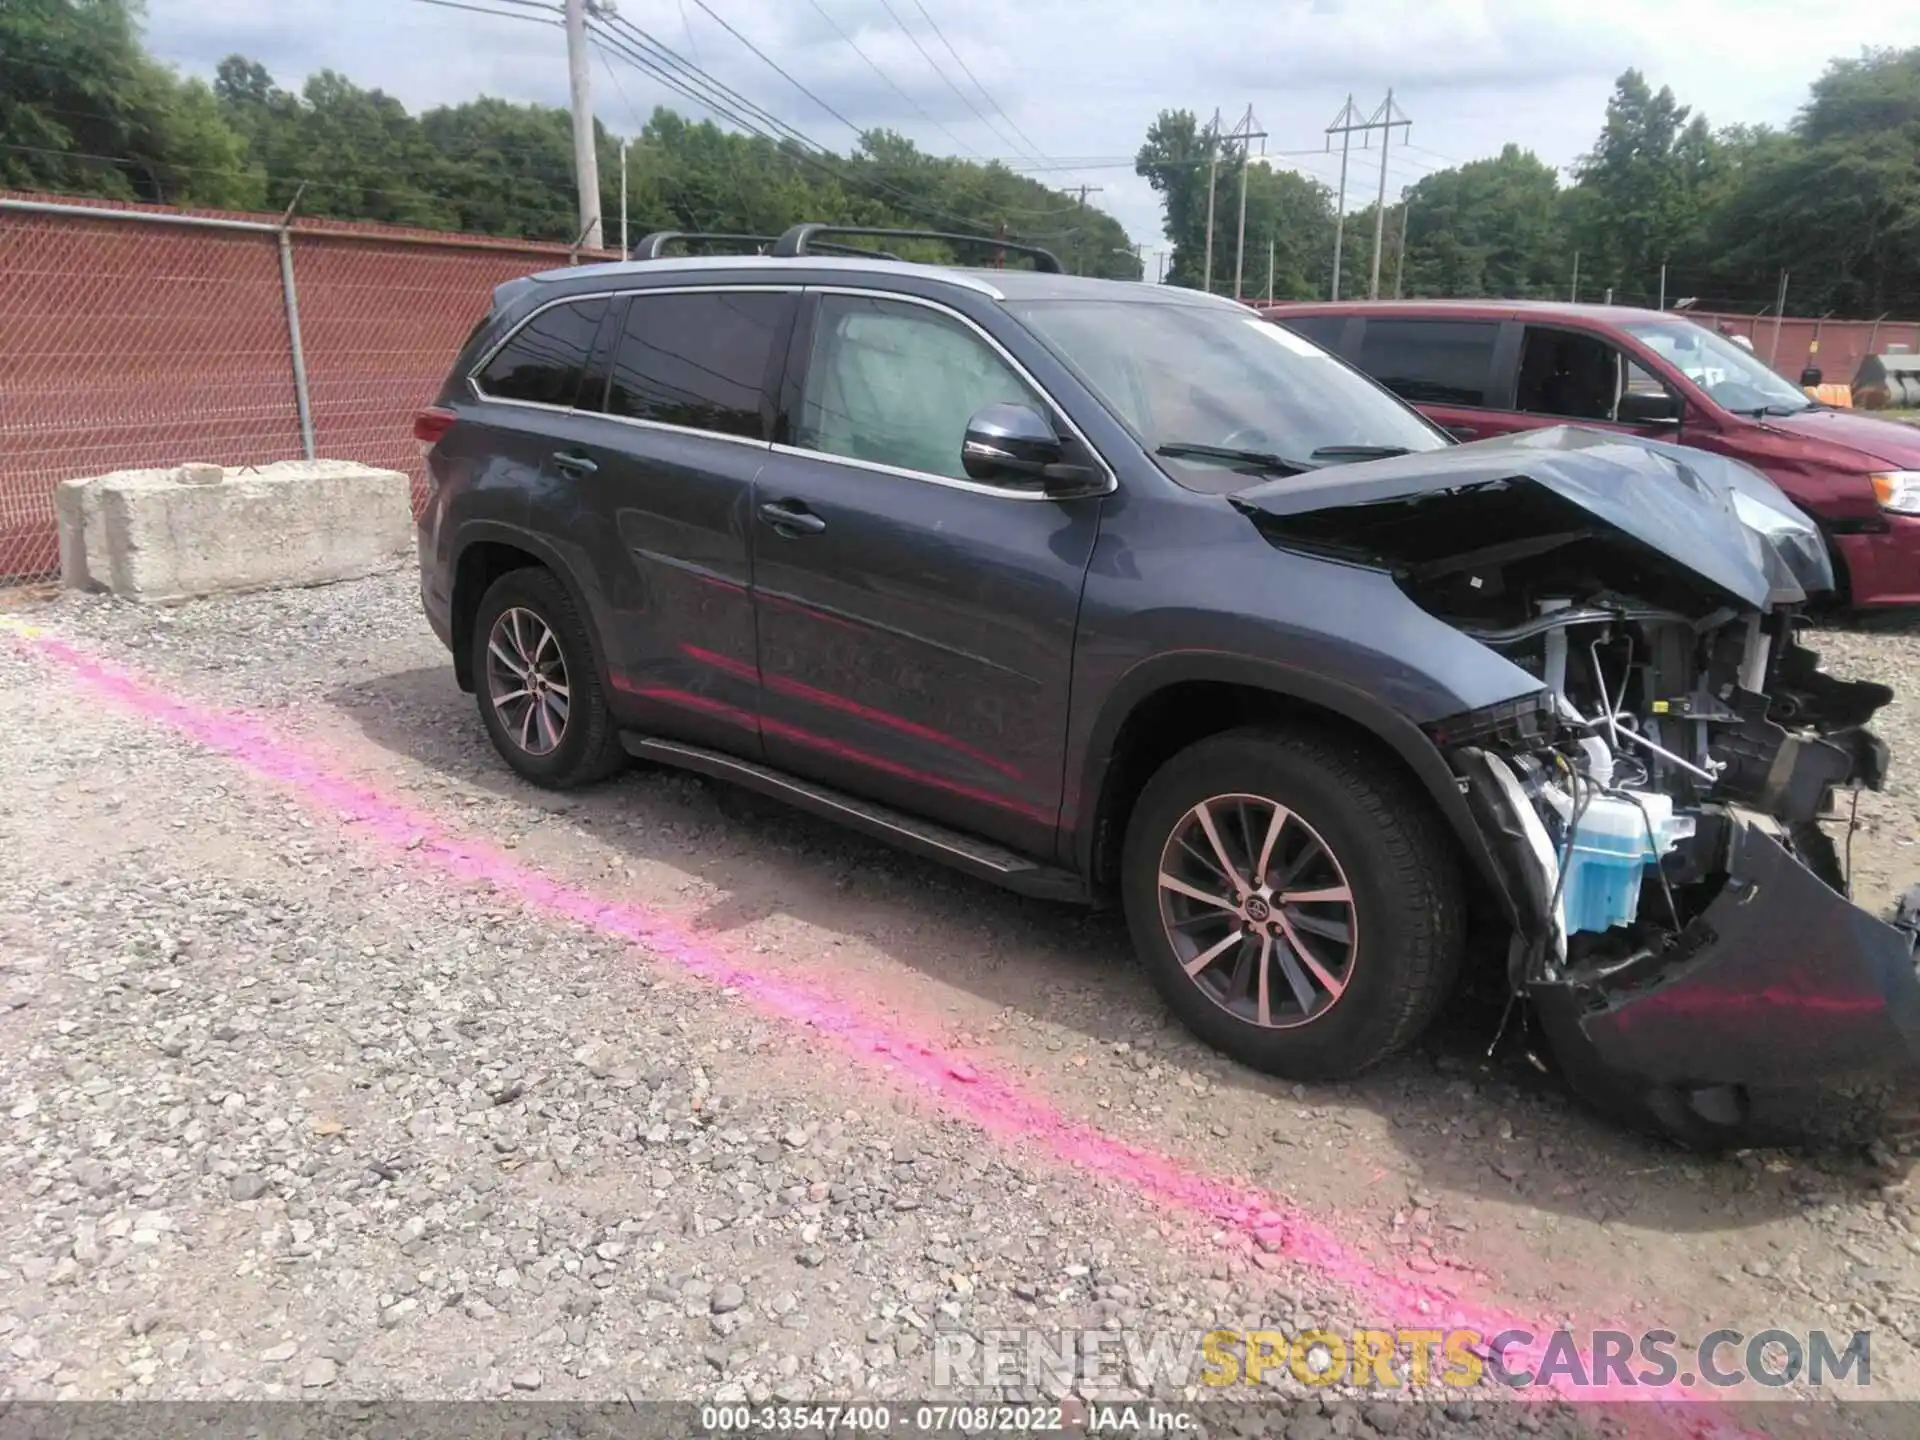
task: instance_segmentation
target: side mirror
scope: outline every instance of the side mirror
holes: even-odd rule
[[[1043,480],[1049,467],[1061,464],[1065,448],[1050,422],[1029,406],[1005,403],[988,406],[975,413],[968,422],[962,448],[963,467],[970,478],[986,482],[1003,482],[1010,479]]]
[[[1681,404],[1678,398],[1666,391],[1627,390],[1620,398],[1616,418],[1620,424],[1649,426],[1662,425],[1678,425],[1682,419]]]

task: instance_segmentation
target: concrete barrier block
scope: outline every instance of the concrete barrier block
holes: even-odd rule
[[[200,465],[118,472],[62,486],[56,503],[60,519],[64,581],[98,587],[135,601],[162,602],[223,593],[328,583],[389,570],[413,551],[409,483],[402,473],[341,461],[298,461],[239,469]]]
[[[93,487],[93,477],[62,482],[54,491],[62,587],[83,590],[105,589],[105,578],[92,573],[89,564],[89,554],[104,556],[105,550],[98,491]]]

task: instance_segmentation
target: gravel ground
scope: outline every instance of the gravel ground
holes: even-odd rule
[[[1666,1326],[1693,1340],[1716,1327],[1873,1329],[1874,1397],[1920,1398],[1920,1197],[1897,1129],[1867,1155],[1687,1157],[1592,1121],[1512,1051],[1488,1061],[1485,1014],[1454,1016],[1424,1049],[1351,1086],[1289,1087],[1229,1065],[1176,1029],[1130,966],[1118,920],[1024,901],[689,776],[638,771],[582,796],[526,788],[499,764],[418,612],[411,572],[361,583],[153,610],[80,596],[19,606],[20,617],[196,706],[244,708],[333,778],[274,776],[116,704],[0,634],[0,695],[12,720],[0,764],[0,1194],[0,1398],[937,1398],[929,1356],[938,1332],[1391,1326],[1353,1266],[1534,1317]],[[964,1061],[944,1078],[997,1077],[1099,1136],[1252,1185],[1338,1236],[1348,1260],[1182,1214],[1128,1173],[1091,1174],[1064,1146],[996,1136],[746,994],[637,947],[589,909],[541,903],[449,867],[460,836],[486,842],[572,893],[641,908],[761,976],[842,996]],[[1854,855],[1862,899],[1886,900],[1920,869],[1920,644],[1902,632],[1841,630],[1820,637],[1833,669],[1885,679],[1907,694],[1880,726],[1896,750],[1893,785],[1863,802]],[[1302,1440],[1352,1434],[1576,1433],[1597,1416],[1455,1395],[1444,1408],[1352,1404],[1284,1378],[1286,1408],[1248,1430]],[[1757,1422],[1782,1433],[1911,1433],[1876,1410],[1768,1406]],[[384,843],[345,782],[425,817],[448,836]],[[1072,1378],[1025,1394],[1141,1393],[1125,1372],[1102,1388]]]

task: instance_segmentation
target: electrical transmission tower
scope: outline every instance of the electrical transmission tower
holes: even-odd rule
[[[1209,154],[1209,180],[1203,288],[1211,294],[1214,240],[1215,194],[1218,167],[1223,138],[1228,143],[1239,141],[1241,148],[1241,181],[1239,205],[1239,232],[1236,258],[1235,299],[1241,295],[1243,273],[1248,160],[1251,140],[1261,139],[1263,154],[1266,131],[1253,129],[1257,123],[1250,103],[1241,119],[1230,133],[1222,137],[1220,129],[1222,117],[1218,108],[1208,128]]]
[[[1410,128],[1411,121],[1396,104],[1390,89],[1381,105],[1363,121],[1350,95],[1342,110],[1326,129],[1328,149],[1335,134],[1342,139],[1340,180],[1337,207],[1333,274],[1330,289],[1330,299],[1339,299],[1347,171],[1352,133],[1361,133],[1364,148],[1370,144],[1371,131],[1382,132],[1382,146],[1369,298],[1378,299],[1388,158],[1391,132],[1396,128]]]

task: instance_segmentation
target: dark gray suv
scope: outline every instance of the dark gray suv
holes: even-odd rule
[[[1891,692],[1826,676],[1798,641],[1797,607],[1833,577],[1819,532],[1755,471],[1695,450],[1568,428],[1461,446],[1346,364],[1238,305],[1184,290],[1065,277],[1046,252],[1020,252],[1035,267],[970,270],[849,254],[802,225],[760,254],[668,258],[653,236],[631,262],[560,270],[504,284],[417,428],[432,480],[419,532],[424,607],[506,763],[535,784],[567,787],[610,774],[631,755],[749,786],[1020,891],[1069,899],[1118,898],[1141,958],[1173,1011],[1207,1040],[1257,1069],[1304,1079],[1349,1075],[1411,1042],[1456,984],[1470,928],[1508,941],[1476,947],[1582,1093],[1617,1113],[1703,1145],[1741,1136],[1767,1095],[1907,1063],[1920,1032],[1912,931],[1850,906],[1835,848],[1818,826],[1838,788],[1879,784],[1886,750],[1863,726]]]

